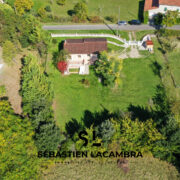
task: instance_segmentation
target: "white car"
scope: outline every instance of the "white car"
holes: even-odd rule
[[[118,21],[118,25],[127,25],[127,21]]]

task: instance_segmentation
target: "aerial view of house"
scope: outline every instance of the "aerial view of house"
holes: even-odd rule
[[[64,42],[64,44],[63,49],[69,52],[70,53],[70,57],[71,58],[67,59],[68,63],[68,67],[66,72],[65,73],[69,74],[71,68],[72,69],[79,69],[79,74],[89,74],[89,65],[95,64],[94,63],[97,59],[98,61],[98,54],[103,51],[107,51],[107,40],[104,38],[88,38],[84,39],[66,39]]]
[[[164,14],[168,11],[179,11],[180,13],[180,1],[178,0],[145,0],[145,2],[144,11],[148,11],[149,15],[150,19],[151,18],[157,14],[160,13]]]
[[[180,0],[0,0],[0,180],[180,180],[180,175]]]

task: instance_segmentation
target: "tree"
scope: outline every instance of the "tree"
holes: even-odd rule
[[[108,57],[108,55],[105,51],[101,53],[98,60],[95,62],[95,66],[94,67],[96,75],[100,78],[101,78],[102,84],[105,86],[111,86],[115,84],[117,85],[121,83],[120,76],[120,71],[122,70],[123,66],[123,61],[120,59],[112,58]]]
[[[16,0],[14,4],[15,8],[18,13],[18,14],[22,15],[26,12],[24,11],[29,11],[32,7],[34,3],[33,2],[32,0]]]
[[[63,75],[64,73],[67,69],[67,63],[65,61],[61,61],[57,63],[57,66],[59,70]]]
[[[6,89],[5,86],[0,86],[0,98],[4,97],[6,93]]]
[[[63,5],[61,6],[65,5],[66,0],[58,0],[56,1],[58,5]]]
[[[33,137],[38,150],[56,150],[60,142],[60,130],[56,125],[54,120],[54,116],[53,112],[52,107],[53,92],[51,84],[48,78],[45,74],[44,72],[44,68],[38,63],[39,61],[34,56],[30,55],[26,57],[25,57],[23,62],[22,75],[22,86],[21,90],[22,100],[23,111],[24,115],[27,115],[30,119],[35,132],[34,136]]]
[[[0,165],[1,163],[0,170],[0,175],[1,179],[38,179],[38,173],[40,169],[40,160],[36,157],[37,151],[37,150],[34,144],[32,137],[34,133],[30,121],[26,118],[23,119],[19,116],[14,114],[9,102],[6,100],[0,100]]]
[[[12,65],[12,61],[16,54],[16,49],[14,45],[11,41],[7,40],[3,45],[3,58],[6,64],[7,62],[8,65]]]
[[[111,141],[112,137],[115,132],[115,130],[113,124],[110,120],[107,120],[103,122],[98,126],[98,134],[100,138],[101,138],[103,142],[107,144],[108,143]]]
[[[157,129],[155,123],[154,125],[153,120],[148,120],[145,122],[141,122],[137,119],[134,121],[129,118],[130,117],[126,117],[122,119],[118,119],[114,121],[114,127],[116,131],[113,138],[114,143],[119,144],[121,150],[124,151],[141,151],[142,153],[145,152],[152,152],[158,149],[158,145],[156,145],[156,143],[158,140],[165,139]]]
[[[162,21],[163,25],[165,25],[166,27],[170,27],[176,24],[177,23],[178,15],[179,17],[179,12],[177,11],[168,11],[164,18],[163,19],[163,23]]]
[[[154,18],[154,24],[157,25],[162,25],[163,19],[163,14],[162,13],[158,13]]]
[[[85,3],[81,2],[80,2],[76,4],[75,3],[74,10],[74,14],[78,17],[79,21],[85,21],[87,19],[88,15],[86,14],[88,14],[87,5]]]
[[[58,62],[63,61],[67,62],[66,61],[70,58],[69,52],[68,54],[68,51],[64,50],[60,50],[60,51],[54,54],[54,65],[57,66]]]
[[[44,18],[46,15],[46,10],[42,7],[38,9],[38,15],[42,18]]]

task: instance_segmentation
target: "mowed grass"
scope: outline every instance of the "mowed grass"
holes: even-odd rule
[[[180,50],[179,50],[176,52],[171,53],[168,57],[168,59],[170,63],[170,67],[174,76],[175,81],[178,87],[180,88],[180,58],[179,60],[180,54]]]
[[[130,104],[144,106],[146,106],[149,100],[155,93],[155,89],[157,84],[159,84],[159,78],[153,72],[151,68],[152,61],[155,59],[154,55],[152,55],[147,58],[135,59],[125,59],[123,63],[123,69],[121,75],[122,82],[122,86],[116,89],[112,89],[104,87],[99,83],[97,78],[91,70],[90,75],[83,76],[78,74],[66,76],[62,76],[58,70],[51,64],[49,66],[49,71],[48,73],[54,88],[55,96],[54,100],[54,104],[56,120],[60,127],[64,130],[65,124],[73,118],[77,119],[77,121],[80,121],[85,111],[88,110],[92,112],[99,111],[103,110],[104,107],[111,111],[118,110],[116,109],[126,110]],[[85,78],[89,80],[90,86],[86,87],[79,81]]]
[[[136,19],[138,18],[139,6],[139,1],[142,1],[140,0],[105,0],[107,1],[101,0],[86,0],[85,2],[87,3],[88,9],[88,15],[91,16],[98,16],[96,15],[103,17],[110,16],[112,15],[120,18],[120,20],[127,20]],[[48,6],[47,5],[51,6],[52,12],[53,15],[61,17],[65,17],[69,16],[68,13],[68,11],[73,9],[74,5],[78,2],[80,1],[76,0],[66,0],[66,2],[64,6],[61,6],[56,3],[56,0],[33,0],[34,4],[33,9],[36,13],[37,12],[39,8]],[[14,4],[15,0],[8,0],[6,1],[12,5]]]
[[[105,0],[107,1],[101,0],[86,0],[88,8],[88,14],[91,15],[97,15],[102,17],[109,16],[113,15],[117,17],[119,16],[119,8],[120,10],[120,19],[123,20],[129,20],[138,18],[139,0]],[[61,6],[57,5],[56,0],[53,1],[49,0],[33,0],[34,4],[34,5],[33,9],[37,11],[40,7],[44,7],[48,5],[50,5],[52,9],[53,15],[64,17],[68,16],[67,12],[69,11],[67,10],[72,10],[75,4],[80,1],[74,0],[66,0],[66,2],[64,6]]]

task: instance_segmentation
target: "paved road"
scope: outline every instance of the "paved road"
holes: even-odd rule
[[[118,30],[116,29],[123,30],[131,30],[129,31],[138,30],[154,30],[155,28],[155,27],[148,25],[128,25],[124,26],[124,25],[119,26],[115,24],[105,25],[106,24],[102,25],[104,24],[100,25],[45,25],[44,24],[43,29],[48,30],[104,30],[109,29]],[[169,29],[180,30],[180,25],[178,25],[168,28]]]

